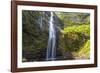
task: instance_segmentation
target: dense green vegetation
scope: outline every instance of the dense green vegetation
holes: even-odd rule
[[[85,24],[81,25],[78,26],[76,24],[75,26],[71,26],[64,28],[64,32],[66,33],[70,32],[74,32],[81,33],[87,36],[91,35],[90,34],[90,26],[88,25],[83,25]]]
[[[90,24],[89,19],[89,14],[87,13],[55,13],[59,15],[57,16],[63,21],[65,25],[64,24],[64,28],[65,29],[61,30],[63,34],[65,42],[64,42],[66,46],[64,47],[66,52],[69,51],[71,52],[74,57],[74,58],[83,59],[88,59],[89,58],[90,46],[90,26],[89,22]]]
[[[65,25],[64,26],[78,25],[89,24],[90,23],[89,20],[90,22],[89,14],[87,13],[77,13],[73,12],[75,13],[71,12],[56,12],[56,13],[61,20],[62,20]]]
[[[89,59],[90,55],[90,15],[87,13],[83,13],[61,12],[54,12],[55,16],[54,17],[54,22],[56,26],[57,38],[57,45],[56,43],[57,49],[56,48],[57,53],[57,57],[59,57],[59,60],[64,59]],[[22,31],[23,37],[22,35],[23,41],[22,39],[23,49],[23,61],[44,61],[45,59],[47,45],[48,39],[48,24],[50,17],[50,13],[48,12],[32,11],[27,11],[23,10],[22,13],[22,25],[23,27]],[[40,26],[41,24],[42,22],[42,27]]]

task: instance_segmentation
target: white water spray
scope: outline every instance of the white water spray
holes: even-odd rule
[[[51,12],[51,14],[49,24],[49,36],[47,48],[46,56],[46,60],[55,60],[56,52],[56,37],[55,28],[53,22],[53,12]]]

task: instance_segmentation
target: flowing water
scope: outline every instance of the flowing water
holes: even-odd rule
[[[55,56],[56,58],[56,36],[54,24],[53,21],[54,23],[53,18],[53,12],[50,12],[51,16],[50,15],[49,26],[49,37],[48,42],[46,55],[46,59],[47,61],[50,60],[52,61],[56,59]]]

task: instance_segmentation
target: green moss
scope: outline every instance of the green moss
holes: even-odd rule
[[[75,54],[72,55],[75,56],[79,58],[87,58],[85,59],[89,58],[90,50],[90,39],[89,41],[90,37],[90,31],[89,27],[90,29],[89,25],[73,25],[75,26],[71,26],[64,28],[64,32],[63,30],[64,34],[64,38],[65,44],[66,45],[65,50],[66,52],[69,51]]]
[[[88,40],[82,45],[84,46],[81,46],[79,51],[77,52],[79,56],[86,56],[88,59],[90,55],[90,40]]]
[[[81,26],[74,25],[76,26],[71,26],[64,28],[64,32],[66,33],[71,32],[76,32],[84,34],[87,36],[90,36],[90,26],[88,25],[79,25]]]
[[[71,52],[76,51],[79,49],[80,45],[82,45],[86,39],[84,36],[85,35],[80,33],[74,32],[68,32],[70,33],[66,33],[64,37],[66,39],[64,39],[66,46],[65,50],[66,48],[66,50],[70,50]]]

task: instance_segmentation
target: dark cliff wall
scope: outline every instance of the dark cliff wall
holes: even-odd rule
[[[23,43],[22,41],[23,47],[22,46],[23,50],[23,58],[27,59],[28,60],[29,58],[30,62],[32,60],[36,60],[34,61],[39,60],[44,60],[46,57],[46,50],[48,41],[48,37],[49,31],[48,33],[49,29],[47,28],[49,28],[50,12],[44,11],[46,12],[38,11],[27,11],[23,10],[22,13],[22,24],[23,28],[22,31],[23,35],[22,33],[23,37],[22,35]],[[63,28],[64,25],[61,21],[57,16],[58,15],[54,14],[53,19],[54,19],[54,23],[56,30],[55,29],[57,38],[56,41],[57,44],[56,45],[57,49],[59,46],[58,47],[59,37],[57,36],[61,36],[58,34],[60,33],[58,28],[56,27]],[[58,48],[57,50],[57,55],[61,56],[59,55],[61,55],[60,51],[61,52]]]

